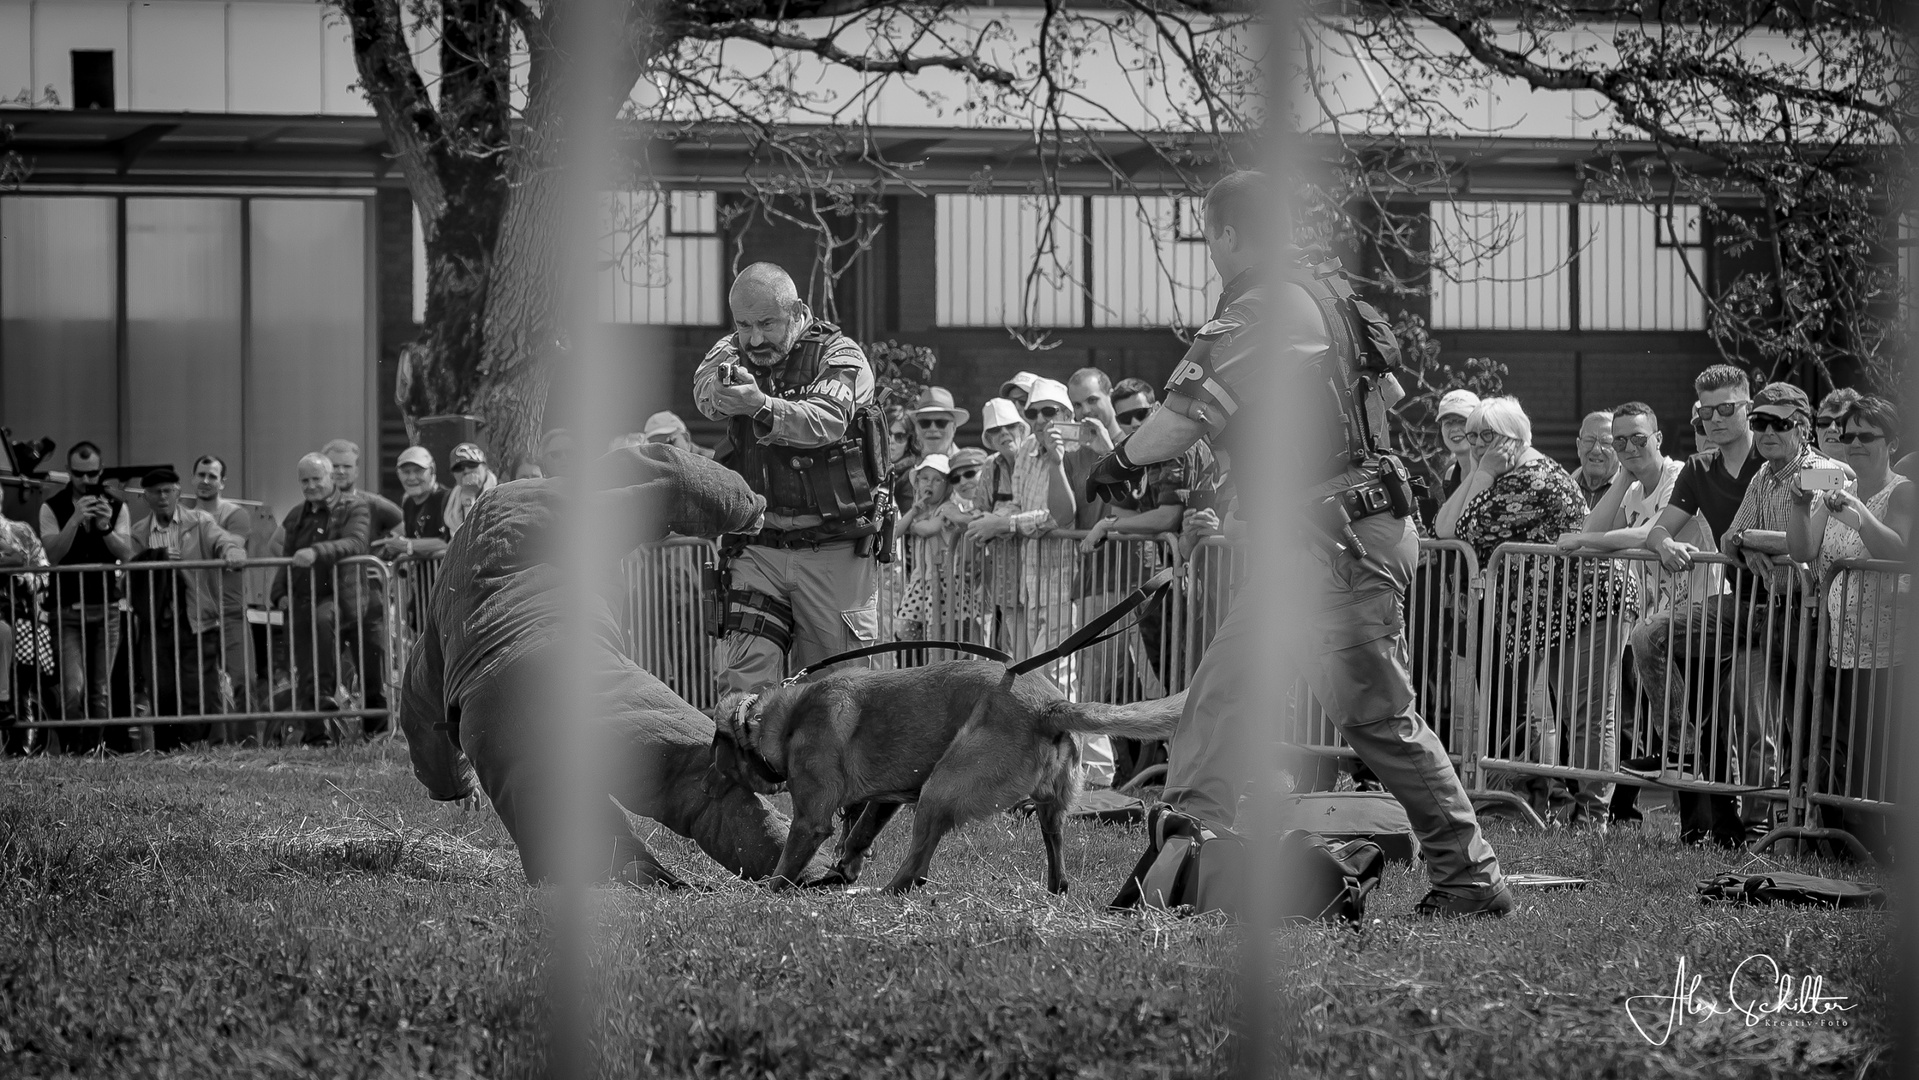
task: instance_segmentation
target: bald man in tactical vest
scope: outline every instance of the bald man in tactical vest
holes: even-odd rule
[[[722,693],[755,692],[782,679],[782,656],[796,669],[834,654],[874,642],[877,636],[877,556],[884,553],[891,522],[882,424],[874,406],[875,378],[861,348],[833,325],[815,318],[786,271],[771,263],[754,263],[737,276],[728,296],[735,331],[711,348],[695,373],[695,402],[704,415],[729,425],[716,457],[767,500],[764,530],[725,538],[718,580],[708,581],[709,631],[720,637],[715,666]]]

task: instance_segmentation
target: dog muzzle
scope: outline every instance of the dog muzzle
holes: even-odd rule
[[[745,694],[721,701],[715,717],[716,730],[712,750],[712,763],[705,781],[708,794],[713,796],[728,782],[735,783],[759,794],[774,795],[786,789],[786,778],[772,767],[757,750],[758,716],[755,708],[760,695]]]

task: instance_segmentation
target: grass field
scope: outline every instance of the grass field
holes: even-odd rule
[[[23,1076],[537,1076],[543,1059],[543,896],[522,883],[515,853],[495,818],[429,803],[411,776],[399,744],[329,750],[198,751],[161,757],[8,760],[0,764],[0,1074]],[[1101,909],[1143,843],[1138,829],[1074,824],[1067,835],[1071,895],[1046,895],[1036,826],[1006,817],[967,828],[941,846],[932,887],[909,899],[825,892],[776,896],[720,877],[689,846],[662,832],[655,850],[710,892],[667,895],[612,888],[597,893],[596,1044],[606,1075],[732,1077],[1193,1077],[1218,1075],[1234,1054],[1235,931],[1213,920],[1108,915]],[[1891,914],[1699,906],[1694,881],[1729,866],[1724,856],[1677,847],[1666,814],[1650,830],[1598,839],[1489,826],[1507,869],[1578,874],[1594,880],[1585,891],[1530,892],[1508,919],[1439,925],[1409,916],[1422,884],[1408,867],[1391,867],[1361,931],[1314,927],[1282,934],[1292,966],[1275,975],[1281,1005],[1269,1027],[1301,1077],[1888,1077],[1895,1010]],[[1816,975],[1851,1008],[1814,1022],[1748,1025],[1740,1014],[1690,1020],[1655,1047],[1627,1021],[1626,996],[1669,994],[1680,958],[1722,1005],[1733,970],[1750,954],[1768,954],[1793,975]],[[905,827],[893,826],[867,873],[882,882],[902,852]]]

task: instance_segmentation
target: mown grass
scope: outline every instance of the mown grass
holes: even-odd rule
[[[0,765],[0,1074],[118,1076],[537,1076],[544,1060],[544,896],[522,884],[514,851],[495,818],[428,803],[392,742],[341,750],[200,751],[162,757],[10,760]],[[1138,853],[1137,829],[1074,824],[1068,834],[1069,897],[1046,895],[1036,827],[1008,817],[970,827],[941,846],[933,887],[909,899],[827,892],[775,895],[720,877],[688,845],[662,832],[655,850],[710,891],[668,895],[609,888],[596,894],[595,1048],[606,1075],[752,1077],[1193,1077],[1218,1075],[1234,1055],[1235,932],[1216,920],[1107,915],[1101,907]],[[1408,915],[1423,885],[1410,867],[1389,868],[1365,928],[1286,931],[1271,1032],[1299,1075],[1419,1077],[1890,1077],[1894,979],[1890,913],[1703,907],[1692,898],[1695,880],[1728,866],[1723,857],[1674,845],[1665,828],[1595,839],[1490,826],[1508,868],[1589,876],[1589,889],[1525,894],[1521,911],[1501,921],[1435,925]],[[1842,1027],[1746,1026],[1737,1015],[1685,1025],[1657,1048],[1632,1030],[1621,1003],[1627,995],[1666,993],[1682,955],[1716,998],[1741,958],[1764,952],[1849,1000]],[[869,874],[881,881],[903,851],[903,822],[883,837]]]

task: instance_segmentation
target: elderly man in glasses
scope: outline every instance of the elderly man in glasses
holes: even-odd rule
[[[1614,450],[1611,431],[1612,413],[1607,410],[1597,410],[1584,417],[1576,442],[1579,460],[1577,467],[1571,473],[1583,496],[1589,511],[1598,504],[1619,474],[1619,459]]]
[[[916,425],[922,457],[938,454],[950,457],[953,452],[958,429],[970,419],[970,411],[955,407],[953,395],[947,389],[940,387],[927,387],[921,393],[912,415],[912,422]]]

